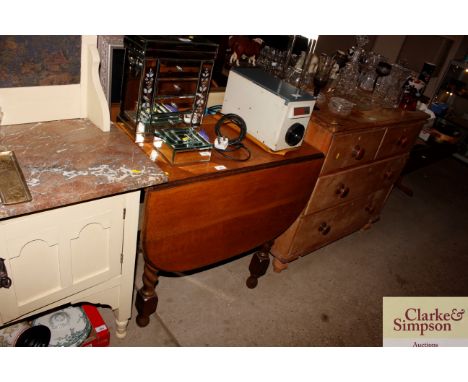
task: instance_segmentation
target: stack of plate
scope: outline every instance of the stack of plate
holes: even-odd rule
[[[15,346],[17,340],[23,332],[27,330],[30,326],[28,322],[22,321],[23,322],[16,323],[3,328],[0,331],[0,347],[11,347]]]
[[[81,345],[89,335],[91,329],[91,325],[84,311],[79,307],[67,307],[67,308],[53,312],[35,319],[32,324],[33,326],[44,325],[50,329],[51,335],[49,346],[54,347],[76,347]]]

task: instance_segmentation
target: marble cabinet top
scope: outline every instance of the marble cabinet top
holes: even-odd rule
[[[10,205],[0,204],[0,220],[11,217],[81,202],[156,185],[168,181],[165,173],[154,163],[118,128],[111,126],[110,132],[103,132],[87,119],[75,119],[17,125],[0,126],[6,134],[0,145],[14,151],[32,196],[32,201]]]

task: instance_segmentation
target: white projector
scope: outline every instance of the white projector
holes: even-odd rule
[[[248,133],[273,151],[277,151],[297,147],[301,145],[315,102],[315,97],[281,80],[258,68],[241,68],[230,69],[222,110],[222,114],[234,113],[243,118],[246,123]]]

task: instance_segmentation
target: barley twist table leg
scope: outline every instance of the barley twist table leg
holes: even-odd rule
[[[158,301],[158,297],[155,291],[155,289],[158,279],[158,270],[149,263],[150,262],[145,261],[144,272],[142,277],[143,281],[143,287],[138,291],[135,304],[138,312],[136,319],[138,326],[143,327],[148,325],[150,319],[150,315],[156,311]]]

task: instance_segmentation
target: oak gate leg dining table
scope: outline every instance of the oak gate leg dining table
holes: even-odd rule
[[[269,251],[276,237],[285,231],[297,218],[307,203],[316,181],[323,161],[323,154],[305,142],[300,148],[279,154],[270,153],[247,138],[243,143],[251,152],[251,158],[244,162],[229,160],[214,151],[209,162],[180,166],[171,166],[159,157],[157,164],[168,173],[169,182],[147,190],[144,205],[144,218],[141,233],[141,246],[144,257],[143,287],[137,292],[136,303],[138,314],[136,319],[139,326],[145,326],[149,323],[150,315],[156,311],[158,300],[155,290],[159,271],[174,272],[185,272],[194,270],[232,258],[248,251],[255,250],[249,267],[250,275],[247,280],[247,287],[254,288],[257,284],[257,278],[265,274],[269,264]],[[202,127],[210,138],[214,137],[215,118],[205,118]],[[241,151],[229,154],[242,158],[245,153]],[[145,144],[144,150],[149,154],[152,149],[151,145]]]

